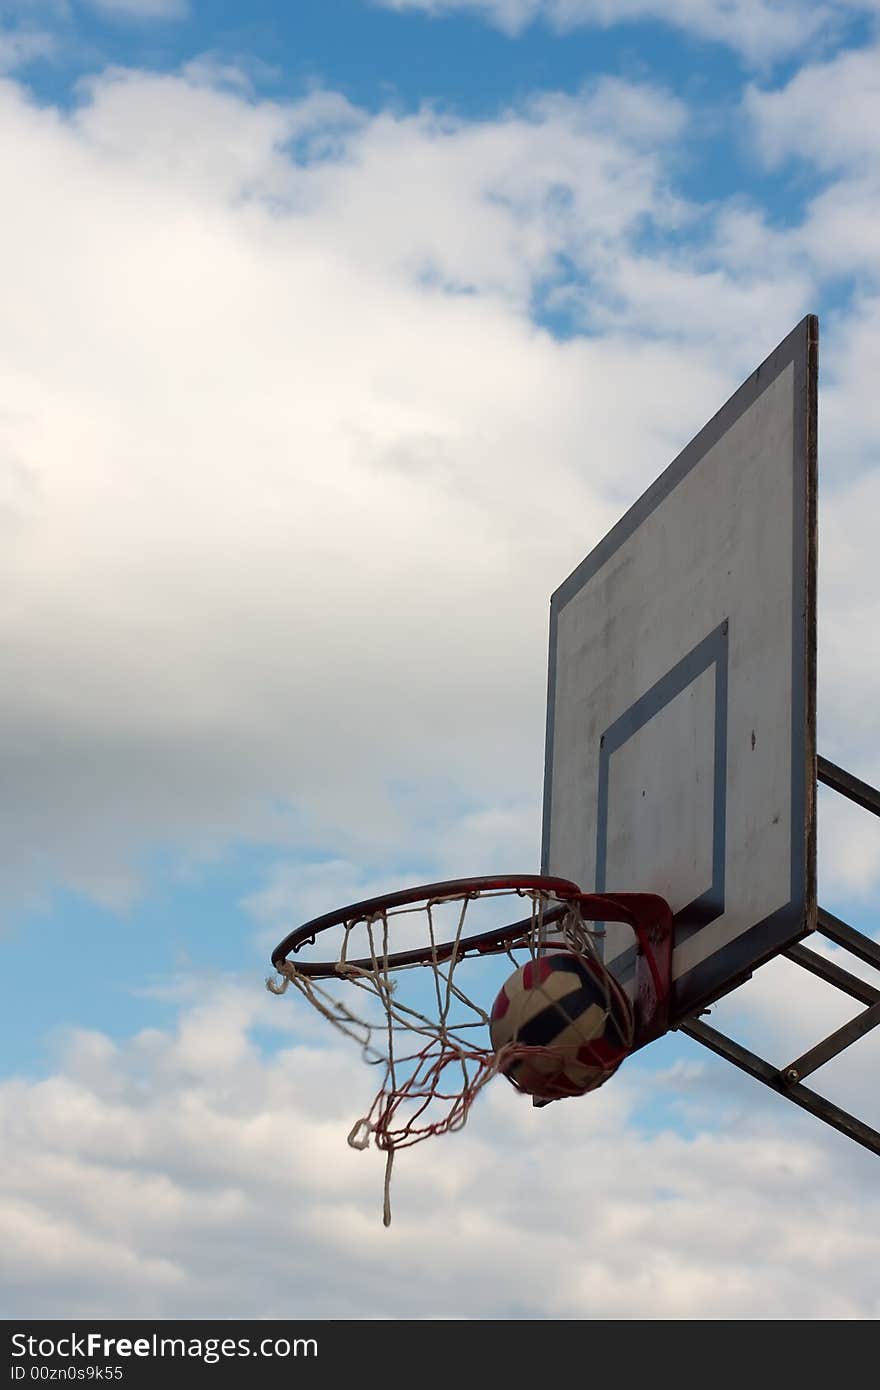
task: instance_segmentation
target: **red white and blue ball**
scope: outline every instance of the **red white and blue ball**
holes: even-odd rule
[[[570,952],[556,952],[529,961],[507,980],[495,1000],[490,1018],[490,1036],[494,1051],[502,1054],[500,1069],[516,1088],[538,1098],[553,1099],[582,1094],[602,1084],[620,1065],[627,1053],[631,1029],[630,1004],[618,985],[606,975],[600,964]]]

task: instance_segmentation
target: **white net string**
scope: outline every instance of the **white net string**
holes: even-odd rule
[[[429,1137],[462,1129],[476,1096],[493,1076],[523,1056],[555,1057],[554,1049],[513,1042],[494,1051],[489,1037],[489,1013],[462,988],[455,971],[465,958],[473,964],[475,983],[485,988],[489,1007],[506,975],[523,963],[513,953],[525,951],[532,960],[548,950],[564,950],[592,963],[592,974],[603,983],[606,1013],[612,1014],[626,1050],[631,1047],[634,1034],[633,1011],[626,993],[603,965],[597,944],[603,933],[587,925],[576,905],[570,904],[548,940],[543,920],[548,909],[561,904],[544,890],[504,889],[380,910],[373,915],[343,921],[334,978],[316,980],[287,959],[278,964],[279,980],[266,980],[268,990],[281,995],[291,984],[323,1018],[359,1046],[364,1061],[378,1069],[382,1079],[368,1113],[357,1120],[347,1138],[352,1148],[365,1149],[371,1141],[386,1154],[383,1218],[386,1227],[391,1221],[390,1184],[395,1152]],[[493,956],[494,972],[486,971],[487,959],[464,954],[465,924],[473,901],[514,896],[531,900],[530,919],[521,936]],[[430,956],[420,963],[392,964],[391,919],[406,914],[422,917]],[[450,941],[448,926],[438,939],[437,914],[448,908],[456,911],[455,929]],[[601,1084],[620,1062],[606,1066],[597,1059],[595,1086]],[[594,1038],[583,1034],[578,1041],[588,1047]],[[547,1006],[560,1008],[559,1002],[546,995]]]

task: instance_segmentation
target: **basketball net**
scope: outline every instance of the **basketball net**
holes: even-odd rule
[[[567,902],[560,917],[560,900],[544,890],[504,889],[492,892],[469,892],[442,899],[443,911],[451,903],[458,919],[452,943],[447,931],[437,932],[438,899],[388,908],[338,922],[343,936],[332,980],[314,978],[288,959],[278,961],[278,977],[265,981],[272,994],[283,994],[291,984],[322,1017],[359,1046],[364,1061],[378,1069],[381,1081],[369,1110],[353,1125],[347,1140],[354,1149],[366,1149],[371,1140],[386,1155],[383,1209],[384,1226],[391,1222],[390,1184],[395,1152],[430,1137],[462,1129],[474,1100],[488,1081],[519,1058],[559,1060],[561,1050],[512,1042],[494,1051],[489,1042],[489,1014],[465,992],[458,967],[473,955],[462,950],[469,910],[474,901],[505,896],[529,899],[532,909],[521,934],[502,949],[515,969],[525,962],[513,953],[525,951],[532,960],[549,951],[565,950],[586,961],[604,992],[604,1004],[627,1051],[633,1046],[635,1027],[633,1008],[627,995],[603,963],[596,945],[604,933],[588,926],[576,902]],[[390,920],[406,914],[423,921],[421,940],[430,943],[425,959],[405,964],[393,963]],[[609,1063],[606,1052],[588,1052],[596,1037],[585,1032],[576,1045],[580,1059],[588,1062],[594,1081],[583,1089],[594,1090],[619,1068],[622,1056]],[[569,1030],[577,1024],[562,1012],[561,1002],[546,995],[546,1006],[558,1009]],[[544,919],[549,907],[555,909],[551,940]],[[495,981],[489,1007],[498,989]]]

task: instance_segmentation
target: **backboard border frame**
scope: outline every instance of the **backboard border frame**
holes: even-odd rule
[[[689,1016],[739,986],[761,964],[816,928],[816,681],[818,536],[818,317],[808,314],[758,367],[637,500],[551,596],[541,863],[541,873],[549,873],[558,621],[563,608],[790,364],[794,367],[793,467],[795,484],[793,489],[792,748],[791,827],[803,826],[803,839],[792,839],[790,901],[721,949],[729,966],[723,987],[714,986],[709,979],[717,954],[686,971],[674,983],[672,1023]],[[675,1002],[680,995],[687,999],[686,1006]],[[620,891],[632,885],[614,885]]]

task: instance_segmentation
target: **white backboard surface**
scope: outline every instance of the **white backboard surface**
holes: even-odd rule
[[[552,596],[542,872],[574,879],[587,891],[652,891],[668,898],[676,917],[673,1018],[678,1021],[731,988],[815,925],[815,673],[817,320],[810,315],[785,339]],[[632,974],[634,950],[628,927],[608,923],[605,956],[623,981]]]

